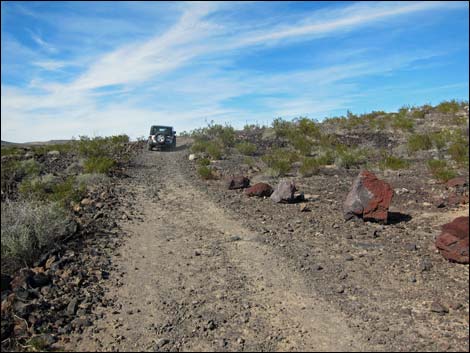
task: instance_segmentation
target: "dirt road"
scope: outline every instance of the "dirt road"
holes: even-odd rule
[[[259,235],[241,226],[235,215],[230,214],[209,200],[206,194],[196,189],[180,167],[187,160],[184,144],[173,152],[145,152],[140,156],[124,186],[133,195],[141,215],[128,221],[119,221],[129,237],[113,259],[118,270],[113,273],[109,282],[109,296],[115,304],[112,308],[101,308],[103,318],[82,335],[73,338],[69,347],[82,351],[109,350],[130,351],[176,351],[265,350],[332,351],[370,350],[375,348],[364,344],[346,324],[346,317],[305,285],[302,273],[291,267],[265,243]]]

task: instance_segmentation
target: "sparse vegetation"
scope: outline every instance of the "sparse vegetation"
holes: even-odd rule
[[[278,148],[263,156],[262,159],[271,170],[273,175],[283,176],[290,171],[293,163],[299,160],[299,155],[295,152],[290,150]]]
[[[409,137],[408,142],[408,149],[410,152],[414,152],[422,150],[429,150],[433,146],[431,138],[429,134],[414,134]]]
[[[200,177],[207,180],[209,179],[213,179],[214,177],[214,176],[210,167],[203,165],[198,167],[197,171]]]
[[[255,154],[256,150],[256,145],[252,143],[248,142],[243,142],[239,143],[235,146],[238,151],[242,154],[247,156],[251,156]]]
[[[382,155],[382,160],[379,164],[380,169],[384,170],[387,169],[396,170],[405,169],[409,167],[409,162],[401,158],[391,155],[385,153],[385,154]]]
[[[107,157],[92,156],[85,160],[84,165],[84,171],[87,173],[101,173],[106,174],[110,172],[112,168],[116,165],[116,161],[115,160],[108,157]]]
[[[1,204],[1,251],[2,257],[9,257],[30,265],[44,250],[48,248],[59,238],[67,233],[67,227],[70,221],[64,209],[55,203],[42,203],[23,201],[8,201]]]
[[[454,171],[449,168],[446,161],[442,160],[433,159],[428,161],[428,167],[432,175],[437,179],[441,181],[445,182],[453,178],[457,175]]]

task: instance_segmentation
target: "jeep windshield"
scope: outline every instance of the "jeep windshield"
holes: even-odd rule
[[[151,128],[150,135],[155,135],[161,133],[162,133],[166,135],[171,135],[172,133],[172,129],[171,127],[159,126],[152,126]]]

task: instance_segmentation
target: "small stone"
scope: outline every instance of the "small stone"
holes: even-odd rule
[[[78,304],[78,300],[77,298],[73,298],[69,303],[66,311],[69,316],[74,316],[77,310]]]
[[[339,294],[345,293],[344,292],[345,290],[344,286],[340,285],[341,286],[336,287],[335,292]]]
[[[348,254],[345,258],[345,261],[353,261],[354,260],[353,256],[349,255]]]
[[[412,243],[405,245],[405,249],[409,251],[416,251],[417,249],[417,248],[416,244]]]
[[[440,303],[436,301],[434,301],[431,305],[431,311],[437,313],[441,315],[443,315],[449,312],[448,308],[447,308]]]

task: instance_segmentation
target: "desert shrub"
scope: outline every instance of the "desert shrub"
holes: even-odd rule
[[[311,154],[312,149],[314,145],[314,142],[307,136],[301,134],[295,133],[289,137],[289,141],[291,144],[301,155],[306,156]]]
[[[400,108],[399,113],[395,115],[392,121],[392,127],[406,131],[410,131],[414,128],[414,124],[412,119],[410,119],[407,115],[408,109],[406,108]]]
[[[129,142],[129,137],[126,135],[114,135],[116,136],[102,137],[98,137],[90,138],[86,136],[80,136],[80,139],[74,142],[79,153],[83,157],[88,158],[95,157],[93,158],[104,157],[113,158],[118,155],[122,155],[125,149],[126,144]]]
[[[452,134],[447,130],[441,130],[443,131],[435,132],[431,133],[430,137],[434,146],[435,147],[439,150],[442,150],[447,144],[447,143],[451,137]]]
[[[293,129],[292,122],[287,121],[279,117],[273,120],[272,126],[275,133],[275,136],[279,138],[284,138],[288,137],[291,130]]]
[[[32,177],[37,176],[41,173],[42,168],[41,164],[33,159],[27,159],[29,160],[24,160],[19,162],[18,168],[25,177]]]
[[[469,146],[468,141],[465,137],[460,134],[455,134],[449,147],[448,152],[453,160],[460,164],[464,164],[468,165],[469,161]]]
[[[44,155],[51,151],[57,151],[61,153],[66,153],[72,151],[74,148],[73,142],[65,142],[67,143],[48,144],[33,146],[31,148],[34,153],[38,155]]]
[[[396,170],[405,169],[409,167],[409,162],[401,158],[392,155],[384,154],[382,156],[382,160],[379,164],[380,169],[384,170],[387,169]]]
[[[37,257],[44,249],[50,247],[59,238],[67,233],[67,227],[70,222],[66,213],[57,203],[42,203],[23,201],[13,202],[9,201],[1,203],[1,253],[2,257],[14,258],[27,264],[31,265]]]
[[[428,167],[432,175],[437,179],[441,181],[445,182],[455,177],[456,177],[456,173],[448,167],[447,162],[444,160],[439,160],[433,159],[428,161]]]
[[[112,168],[116,165],[116,161],[115,160],[108,157],[90,156],[92,157],[90,157],[84,161],[84,169],[85,173],[101,173],[105,174],[109,173]]]
[[[408,150],[411,152],[415,152],[421,150],[427,150],[431,149],[433,144],[431,138],[429,134],[413,134],[409,137],[408,142]]]
[[[454,100],[449,100],[451,101],[444,101],[440,103],[440,104],[436,106],[437,111],[441,112],[442,113],[456,113],[460,108],[460,104],[458,101]]]
[[[202,165],[198,167],[197,171],[200,177],[207,180],[207,179],[211,179],[214,177],[212,171],[210,167]]]
[[[78,175],[75,178],[76,184],[79,186],[87,186],[102,185],[106,184],[110,182],[110,178],[106,175],[101,173],[86,173]]]
[[[365,163],[367,156],[366,151],[361,149],[354,149],[344,145],[337,145],[335,152],[335,164],[339,167],[349,169],[352,167],[358,166]]]
[[[251,167],[255,165],[255,161],[252,157],[246,156],[243,160],[244,164],[246,164]]]
[[[76,178],[71,176],[63,180],[51,174],[46,174],[46,175],[39,177],[27,179],[21,182],[18,188],[19,193],[25,199],[33,201],[52,201],[57,202],[66,207],[72,201],[79,201],[84,195],[86,186],[76,182]]]
[[[312,157],[304,157],[302,160],[302,164],[299,170],[302,176],[310,176],[318,173],[320,169],[320,167],[325,164],[323,164],[321,159]]]
[[[251,156],[255,154],[256,150],[256,145],[252,143],[248,142],[243,142],[239,143],[235,146],[238,151],[242,154],[244,155]]]
[[[296,152],[285,149],[278,148],[273,150],[267,154],[262,157],[263,162],[270,168],[275,175],[282,176],[289,172],[294,162],[298,161],[299,158]]]
[[[222,157],[223,152],[222,149],[218,143],[213,141],[211,141],[207,144],[206,149],[206,151],[210,156],[212,159],[217,160],[221,159]]]
[[[7,146],[3,147],[2,145],[1,150],[1,156],[18,156],[22,154],[23,152],[23,150],[17,147],[13,146]]]
[[[222,126],[224,125],[216,124],[212,120],[207,127],[196,129],[191,132],[191,136],[194,138],[196,142],[202,140],[216,141],[220,145],[223,147],[232,147],[235,142],[235,130],[232,126],[228,125]]]
[[[414,119],[424,119],[426,111],[421,108],[413,108],[411,112],[411,117]]]
[[[206,158],[202,158],[197,161],[198,165],[202,166],[206,166],[210,165],[210,159]]]
[[[205,152],[208,144],[210,142],[207,140],[198,140],[194,142],[191,147],[191,152],[196,153]]]

